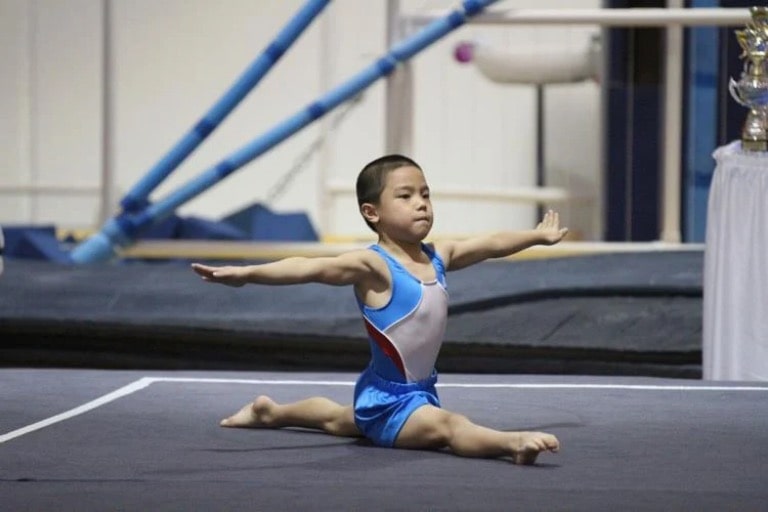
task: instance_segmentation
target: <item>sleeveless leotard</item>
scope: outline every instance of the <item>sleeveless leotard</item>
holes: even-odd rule
[[[378,309],[370,308],[358,301],[369,338],[372,356],[372,365],[377,374],[389,380],[397,382],[412,382],[425,379],[431,374],[443,340],[447,317],[448,295],[446,290],[445,271],[442,260],[430,246],[423,245],[423,250],[429,257],[436,272],[436,281],[423,282],[415,277],[381,247],[375,244],[371,249],[377,252],[386,262],[391,275],[391,297],[387,305]]]
[[[434,282],[423,282],[412,274],[382,248],[376,245],[369,247],[384,259],[391,274],[391,298],[383,308],[370,308],[358,300],[367,333],[372,356],[370,365],[360,377],[355,388],[355,422],[363,434],[377,444],[392,447],[400,430],[412,412],[424,405],[440,406],[435,387],[437,379],[435,364],[442,342],[446,326],[448,299],[443,261],[431,246],[422,244],[422,249],[431,261],[437,276]]]

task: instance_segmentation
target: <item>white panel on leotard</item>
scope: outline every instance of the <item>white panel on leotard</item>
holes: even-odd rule
[[[448,295],[444,288],[437,282],[422,285],[422,297],[417,307],[401,320],[386,330],[387,336],[395,345],[403,360],[407,381],[413,381],[422,380],[430,376],[434,368],[444,335],[446,323],[446,312],[448,301]]]

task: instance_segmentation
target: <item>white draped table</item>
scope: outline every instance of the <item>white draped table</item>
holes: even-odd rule
[[[740,142],[735,142],[714,151],[716,166],[710,191],[708,207],[705,251],[703,300],[703,379],[719,380],[768,381],[768,153],[742,152]]]

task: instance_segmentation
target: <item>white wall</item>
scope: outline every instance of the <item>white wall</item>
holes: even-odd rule
[[[83,187],[84,193],[30,195],[0,193],[0,223],[54,223],[63,227],[96,227],[99,223],[101,174],[106,167],[113,175],[115,200],[122,196],[213,104],[266,45],[303,2],[298,0],[225,0],[110,0],[110,82],[103,81],[103,3],[92,0],[0,0],[0,93],[0,186],[29,184]],[[594,28],[465,26],[414,58],[415,82],[414,158],[422,164],[432,185],[501,187],[532,184],[535,178],[534,89],[528,86],[504,86],[487,82],[472,66],[458,66],[451,55],[457,41],[479,37],[498,45],[576,44],[598,30]],[[154,197],[161,197],[362,69],[386,50],[386,0],[335,0],[265,78],[210,138],[158,189]],[[382,81],[365,91],[363,100],[337,131],[327,133],[334,113],[291,138],[185,206],[180,212],[215,218],[262,199],[316,137],[326,132],[327,143],[273,207],[280,211],[306,210],[326,234],[367,235],[351,195],[329,203],[318,185],[325,180],[353,182],[361,166],[384,152],[384,85]],[[599,88],[595,83],[548,88],[546,110],[548,178],[553,184],[577,184],[600,195]],[[526,228],[536,220],[534,207],[437,199],[435,234],[481,232],[503,228]],[[537,2],[505,1],[501,7],[599,7],[599,0],[541,0]],[[454,1],[403,0],[405,12],[454,6]],[[589,214],[573,209],[571,226],[586,232],[593,228]],[[104,93],[108,93],[108,130],[103,131]]]
[[[3,39],[0,49],[0,134],[0,185],[25,185],[66,186],[91,188],[90,194],[0,194],[0,223],[56,222],[65,225],[94,223],[99,205],[98,187],[101,170],[101,35],[101,12],[99,4],[89,0],[45,1],[1,0],[0,5],[0,29]]]

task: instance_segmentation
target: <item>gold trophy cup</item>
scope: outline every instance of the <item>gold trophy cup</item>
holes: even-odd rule
[[[741,134],[742,149],[746,151],[768,151],[768,75],[766,71],[766,60],[768,56],[768,7],[750,7],[751,19],[743,30],[735,30],[736,37],[743,51],[739,58],[744,59],[744,69],[739,80],[729,79],[729,90],[732,97],[740,104],[749,109]]]

